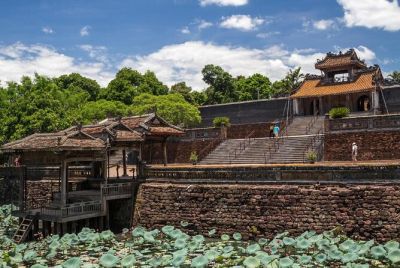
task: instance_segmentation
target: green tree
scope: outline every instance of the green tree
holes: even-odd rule
[[[202,71],[203,81],[209,85],[206,91],[207,97],[207,104],[228,103],[236,100],[237,98],[235,94],[234,81],[233,77],[219,66],[211,65],[211,64],[205,66]]]
[[[179,94],[183,96],[187,102],[192,103],[193,105],[194,101],[193,97],[191,93],[192,92],[192,88],[188,86],[187,86],[185,82],[179,82],[179,83],[172,85],[170,91],[171,94]]]
[[[399,83],[400,83],[400,72],[398,71],[393,71],[392,73],[388,75],[391,79],[393,79],[394,82]]]
[[[236,78],[235,83],[235,89],[237,93],[239,101],[244,101],[262,99],[268,99],[273,95],[272,86],[270,80],[266,76],[259,74],[255,74],[249,77],[240,76]]]
[[[97,99],[99,93],[101,88],[99,84],[94,80],[84,77],[77,73],[73,73],[68,75],[63,75],[55,79],[56,84],[62,89],[72,91],[79,91],[81,90],[88,93],[89,97],[88,100],[93,101]]]
[[[274,97],[288,96],[290,94],[300,86],[304,79],[304,74],[301,73],[301,68],[299,67],[293,70],[290,70],[282,80],[274,82],[273,87],[274,93]]]
[[[199,110],[193,105],[187,102],[182,95],[178,94],[172,94],[156,96],[147,93],[143,93],[135,98],[133,103],[132,110],[134,113],[139,115],[154,112],[169,122],[173,124],[178,125],[185,127],[193,126],[200,123],[201,119]]]
[[[101,90],[100,98],[113,101],[120,101],[128,105],[132,104],[134,97],[135,97],[143,93],[148,93],[156,95],[162,95],[168,93],[168,87],[163,84],[157,78],[153,72],[148,71],[142,75],[137,71],[130,68],[122,68],[116,75],[115,79],[114,79],[108,84],[107,88]]]
[[[99,101],[85,103],[82,107],[76,114],[77,114],[76,118],[79,118],[81,123],[88,124],[95,123],[106,118],[113,117],[131,115],[131,108],[123,103],[118,101],[98,100]]]

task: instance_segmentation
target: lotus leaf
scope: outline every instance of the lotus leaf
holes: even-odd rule
[[[135,240],[135,244],[143,244],[145,240],[144,239],[143,237],[140,237]]]
[[[256,268],[260,266],[261,264],[260,260],[258,258],[250,256],[251,257],[248,257],[244,260],[243,265],[247,268]]]
[[[161,266],[169,266],[172,260],[172,256],[170,255],[165,255],[161,257]]]
[[[46,259],[50,260],[54,258],[56,258],[54,257],[58,254],[57,253],[55,249],[51,249],[47,255],[46,254]]]
[[[27,248],[27,244],[18,244],[15,248],[16,252],[22,252]]]
[[[107,230],[100,233],[100,238],[104,241],[112,241],[110,240],[114,239],[115,236],[113,232],[109,230]]]
[[[221,236],[221,240],[224,241],[229,241],[230,239],[229,235],[225,234],[222,234]]]
[[[235,232],[237,233],[234,233],[232,237],[233,237],[234,240],[239,241],[243,238],[242,237],[241,233]]]
[[[296,242],[296,240],[292,238],[288,237],[284,237],[286,238],[283,238],[283,243],[288,246],[291,246],[295,244]]]
[[[268,243],[268,240],[264,238],[260,238],[258,241],[258,244],[262,246]]]
[[[312,258],[311,256],[307,255],[303,255],[299,257],[299,262],[302,264],[307,264],[311,262]]]
[[[33,250],[28,250],[24,253],[23,260],[23,261],[28,262],[32,262],[37,256],[37,252]]]
[[[200,244],[204,242],[205,240],[204,236],[200,235],[195,235],[197,236],[193,236],[192,239],[194,241]]]
[[[284,257],[284,258],[279,259],[279,267],[285,268],[289,267],[292,267],[294,263],[294,260],[292,258],[288,257]]]
[[[399,249],[399,242],[395,241],[389,241],[385,243],[384,246],[389,252],[394,250]]]
[[[144,228],[140,226],[135,228],[134,228],[132,232],[132,236],[135,237],[139,237],[143,236],[143,235],[145,232],[146,231],[145,228]]]
[[[178,249],[182,249],[186,247],[186,240],[184,239],[177,239],[174,244],[174,247]]]
[[[319,235],[315,235],[308,238],[309,242],[311,243],[315,243],[323,239],[323,235],[321,234]]]
[[[179,267],[184,263],[186,259],[186,255],[176,255],[178,256],[174,256],[172,261],[171,264],[175,267]]]
[[[399,263],[400,261],[400,250],[398,249],[393,249],[395,250],[391,250],[387,256],[388,259],[394,264]]]
[[[370,253],[371,251],[372,256],[378,259],[381,258],[386,255],[386,251],[384,247],[380,245],[379,246],[375,246],[371,248]]]
[[[155,257],[151,258],[148,262],[148,264],[152,267],[157,267],[161,266],[162,262],[162,259],[159,257]]]
[[[200,268],[206,267],[208,265],[209,261],[207,257],[203,255],[201,255],[196,257],[192,260],[191,265],[191,267]]]
[[[167,225],[161,228],[161,229],[163,233],[167,235],[176,228],[173,226]]]
[[[205,253],[206,258],[207,257],[209,261],[213,261],[215,258],[219,256],[219,255],[218,251],[211,249],[209,251],[208,249]]]
[[[186,221],[181,221],[180,224],[182,227],[186,227],[190,224]]]
[[[340,251],[336,249],[337,250],[332,250],[328,251],[328,257],[333,260],[341,260],[343,256],[343,253]]]
[[[256,252],[261,250],[261,248],[259,244],[252,244],[248,246],[247,245],[246,252],[251,255],[256,253]]]
[[[73,257],[69,259],[62,263],[62,267],[65,268],[80,268],[81,264],[81,259],[78,257]]]
[[[311,245],[311,242],[310,244],[309,240],[303,238],[298,240],[297,241],[295,247],[299,249],[303,249],[304,250],[308,249]]]
[[[182,231],[178,229],[175,229],[173,230],[168,234],[171,238],[176,239],[180,236],[182,235]]]
[[[234,247],[232,246],[227,246],[223,248],[223,252],[226,253],[232,252],[234,249]]]
[[[188,250],[185,248],[174,252],[173,255],[173,257],[180,256],[186,256],[188,254]]]
[[[98,268],[99,266],[100,265],[90,263],[86,263],[82,265],[82,268]]]
[[[356,261],[359,257],[356,253],[350,252],[351,253],[347,253],[342,256],[342,261],[343,263],[347,263]]]
[[[305,236],[307,237],[305,238],[310,238],[316,235],[316,232],[314,231],[307,231]]]
[[[324,238],[316,242],[316,244],[320,250],[325,248],[329,246],[330,245],[330,241],[328,239]]]
[[[314,257],[316,261],[320,263],[324,263],[327,259],[327,258],[326,254],[322,253],[317,254],[315,257]]]
[[[187,245],[187,246],[189,250],[190,251],[192,252],[199,248],[201,244],[195,241],[190,241]]]
[[[51,249],[55,249],[59,248],[61,244],[56,240],[54,241],[53,241],[49,244],[49,248]]]
[[[274,239],[279,239],[285,237],[290,233],[288,232],[282,232],[284,233],[277,234]]]
[[[101,257],[99,260],[100,265],[104,267],[109,268],[116,267],[119,261],[119,258],[111,254],[107,253],[102,256]]]
[[[17,253],[13,256],[9,256],[10,260],[12,264],[18,264],[22,262],[23,262],[23,257],[21,253]],[[2,254],[0,255],[1,257],[2,255]]]
[[[355,242],[353,240],[349,239],[345,241],[339,245],[339,248],[343,251],[349,252],[352,247],[354,246]]]
[[[153,236],[152,232],[145,232],[143,235],[144,240],[149,243],[155,243],[155,238]]]
[[[36,265],[32,265],[31,268],[47,268],[48,266],[40,264],[34,264]]]
[[[181,232],[181,233],[177,238],[177,239],[181,239],[188,240],[190,239],[190,236],[188,234]]]
[[[208,234],[210,236],[214,236],[216,232],[216,229],[213,229],[209,231]]]

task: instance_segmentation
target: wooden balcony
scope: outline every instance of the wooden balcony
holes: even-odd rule
[[[29,215],[34,216],[40,220],[56,222],[61,223],[103,216],[106,216],[107,212],[107,200],[113,200],[131,198],[133,193],[133,182],[127,183],[102,184],[100,190],[89,190],[69,192],[68,195],[68,204],[62,206],[60,201],[61,195],[60,193],[54,193],[53,201],[49,204],[40,208],[24,209],[25,206],[21,206],[12,213],[14,216],[24,218]]]

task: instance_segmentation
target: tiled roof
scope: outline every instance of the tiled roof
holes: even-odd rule
[[[328,53],[326,57],[322,60],[317,62],[314,66],[318,69],[326,69],[339,67],[343,66],[356,65],[360,67],[365,68],[366,66],[364,62],[360,60],[354,50],[349,50],[349,51],[343,54],[336,54]]]
[[[156,136],[164,135],[179,136],[184,135],[184,131],[181,131],[177,129],[170,127],[150,127],[150,134]]]
[[[292,95],[291,98],[296,98],[317,97],[331,95],[336,95],[352,93],[367,91],[371,91],[375,88],[374,83],[374,77],[376,73],[376,69],[375,71],[364,72],[359,74],[357,78],[353,82],[348,82],[329,84],[322,84],[320,79],[306,79],[295,94]]]
[[[115,140],[120,141],[142,141],[144,140],[142,136],[139,132],[135,131],[121,130],[116,130],[114,136],[115,134]]]
[[[54,133],[34,134],[19,140],[3,145],[1,149],[5,151],[25,150],[29,151],[46,150],[66,150],[64,149],[73,150],[98,150],[102,149],[106,146],[103,141],[89,136],[87,134],[75,132],[69,133]]]

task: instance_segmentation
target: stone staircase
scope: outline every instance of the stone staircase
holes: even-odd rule
[[[310,144],[317,133],[323,128],[324,118],[320,117],[315,118],[311,117],[295,117],[286,132],[287,136],[281,137],[278,142],[275,138],[237,139],[224,140],[217,148],[199,163],[205,165],[214,164],[254,164],[277,163],[298,163],[304,161],[304,152]]]

